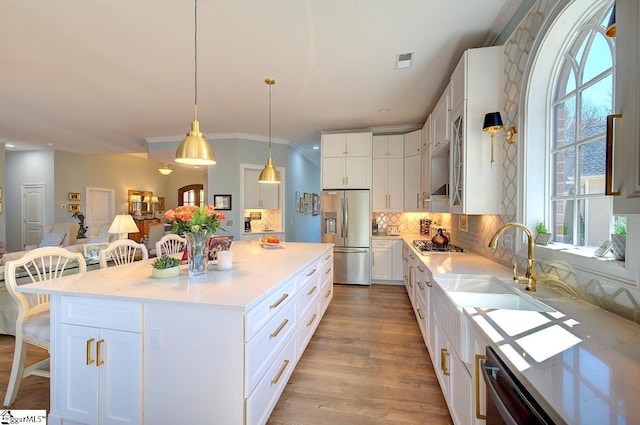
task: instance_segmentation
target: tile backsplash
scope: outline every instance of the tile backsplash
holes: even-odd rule
[[[244,217],[249,217],[251,214],[251,212],[260,212],[260,220],[252,219],[251,223],[252,231],[260,231],[266,229],[280,231],[281,229],[281,212],[279,209],[273,210],[266,210],[263,209],[259,210],[244,210]]]

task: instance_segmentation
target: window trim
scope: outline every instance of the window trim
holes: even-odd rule
[[[524,143],[519,146],[518,159],[520,171],[519,176],[520,194],[518,199],[522,221],[528,228],[535,228],[539,222],[548,223],[547,219],[550,203],[545,191],[539,191],[541,181],[545,188],[549,187],[550,165],[546,158],[546,153],[549,149],[552,137],[552,113],[548,106],[553,103],[554,96],[553,89],[555,84],[550,84],[548,75],[556,75],[563,61],[556,60],[557,52],[566,50],[572,43],[585,18],[612,4],[612,0],[597,0],[588,6],[583,2],[572,2],[556,13],[555,19],[550,19],[546,27],[541,28],[541,37],[531,49],[532,53],[529,59],[528,71],[523,80],[523,85],[520,120]],[[581,249],[560,244],[544,246],[536,246],[536,257],[544,263],[564,270],[587,273],[622,285],[639,288],[640,278],[640,264],[630,261],[625,262],[607,261],[578,254]],[[640,258],[640,217],[628,216],[627,221],[627,258]],[[518,238],[516,246],[516,256],[526,257],[527,247],[525,238]],[[543,117],[544,121],[541,126],[540,120],[527,119],[524,117]],[[569,22],[573,22],[573,26],[565,25]],[[541,140],[545,143],[534,143]]]

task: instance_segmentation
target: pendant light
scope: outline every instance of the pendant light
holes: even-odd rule
[[[271,117],[272,101],[272,87],[275,83],[275,79],[271,78],[266,78],[265,82],[269,87],[269,156],[266,165],[259,175],[259,183],[273,183],[277,184],[281,182],[279,173],[273,165],[272,161],[271,146],[271,127],[272,121]]]
[[[168,165],[167,163],[164,163],[162,167],[158,169],[159,172],[165,176],[171,174],[173,171]]]
[[[216,163],[214,151],[200,130],[197,115],[197,72],[198,68],[197,57],[197,0],[194,0],[195,7],[194,20],[194,49],[195,53],[194,62],[194,119],[191,126],[191,131],[188,132],[186,137],[177,148],[176,153],[175,162],[193,165],[212,165]]]

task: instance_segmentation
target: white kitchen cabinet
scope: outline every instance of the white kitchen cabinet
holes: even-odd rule
[[[371,189],[372,183],[371,171],[372,167],[372,133],[368,132],[361,133],[322,134],[321,180],[323,189]]]
[[[453,93],[462,93],[463,98],[450,115],[450,173],[449,182],[450,212],[460,214],[502,214],[502,158],[504,150],[496,143],[493,154],[494,162],[491,162],[491,151],[490,136],[482,130],[484,114],[499,109],[501,83],[500,72],[502,64],[503,50],[502,46],[466,50],[462,57],[450,84]],[[458,87],[461,83],[460,72],[464,72],[463,90]]]
[[[449,164],[450,160],[449,119],[449,98],[450,86],[448,85],[439,100],[431,115],[431,137],[429,167],[430,182],[429,198],[430,200],[429,211],[434,212],[449,212],[448,196],[449,194]]]
[[[422,159],[423,145],[422,130],[418,130],[405,135],[404,177],[404,211],[409,212],[420,212],[422,203],[420,199],[421,195],[422,169]]]
[[[442,150],[446,150],[449,143],[449,114],[450,106],[449,104],[450,98],[449,94],[450,90],[449,84],[438,101],[434,109],[431,114],[432,118],[432,141],[431,148],[432,156],[438,156],[437,154]]]
[[[403,281],[403,245],[402,240],[382,239],[374,239],[372,242],[372,279],[380,281]]]
[[[244,209],[271,209],[269,210],[279,209],[279,196],[280,184],[270,184],[260,183],[258,181],[261,170],[249,168],[244,168]]]
[[[65,297],[61,300],[62,308],[60,326],[56,327],[56,339],[61,342],[54,345],[56,360],[53,364],[56,378],[53,383],[59,395],[59,410],[65,418],[83,424],[137,424],[142,422],[142,346],[141,313],[139,305],[135,303],[115,302],[112,306],[100,300],[91,300]]]
[[[373,158],[402,158],[404,154],[405,135],[400,134],[398,135],[375,135],[372,139],[372,148]]]
[[[420,199],[418,211],[424,211],[426,212],[431,210],[431,204],[428,200],[431,193],[431,161],[430,154],[431,132],[431,115],[429,115],[422,129],[423,146],[421,154],[421,162]]]
[[[614,122],[614,161],[612,190],[621,194],[613,197],[613,205],[614,213],[619,215],[640,214],[640,42],[640,6],[637,0],[616,0],[616,23],[617,27],[616,48],[616,68],[615,107],[614,112],[623,116]]]
[[[402,211],[403,203],[403,173],[404,165],[402,157],[398,158],[390,158],[386,159],[374,158],[372,162],[373,170],[372,183],[372,205],[373,211],[379,212]]]
[[[407,156],[420,155],[423,149],[422,131],[421,129],[405,134],[404,137],[404,156],[407,157]]]

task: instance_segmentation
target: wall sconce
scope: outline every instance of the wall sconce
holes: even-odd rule
[[[504,128],[500,112],[490,112],[485,115],[483,127],[483,131],[491,133],[491,164],[495,163],[494,158],[494,140],[495,134]],[[511,126],[508,130],[505,130],[505,141],[508,143],[514,143],[516,138],[517,132],[515,126]]]

